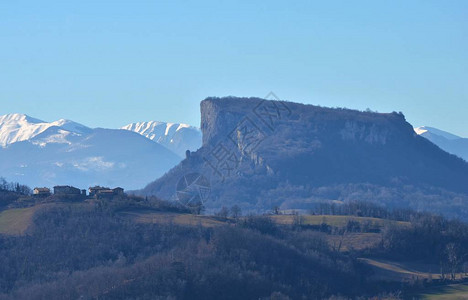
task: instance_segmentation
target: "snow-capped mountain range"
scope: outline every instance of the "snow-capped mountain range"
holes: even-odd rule
[[[468,138],[464,138],[441,130],[436,128],[425,126],[414,128],[414,129],[417,134],[426,138],[438,146],[445,151],[458,156],[468,161]]]
[[[32,186],[72,185],[83,188],[93,185],[121,186],[127,189],[139,188],[162,175],[179,162],[187,149],[195,151],[201,143],[201,132],[196,128],[188,125],[157,122],[150,122],[130,124],[121,129],[90,128],[78,123],[63,119],[52,122],[47,122],[21,114],[0,115],[0,176],[10,181],[17,181]]]
[[[186,124],[174,123],[168,123],[153,121],[143,122],[129,124],[121,128],[122,129],[133,131],[138,133],[164,146],[177,154],[181,157],[185,157],[186,150],[195,150],[201,147],[202,136],[201,131],[197,128]]]
[[[53,126],[64,130],[64,135],[68,135],[65,133],[85,133],[90,131],[91,129],[77,123],[63,119],[50,123],[35,119],[23,114],[10,114],[6,115],[0,116],[0,146],[4,147],[10,144],[27,140],[29,140],[42,133]]]

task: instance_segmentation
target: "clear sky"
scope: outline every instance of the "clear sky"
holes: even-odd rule
[[[140,1],[105,1],[0,0],[0,114],[20,112],[49,122],[64,117],[92,127],[119,127],[131,122],[151,120],[183,122],[199,126],[199,101],[209,96],[264,96],[272,90],[282,99],[325,106],[378,110],[382,112],[402,111],[414,126],[427,125],[468,137],[468,1],[309,1]]]

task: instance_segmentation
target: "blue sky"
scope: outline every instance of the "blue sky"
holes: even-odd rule
[[[468,138],[468,1],[171,1],[17,1],[0,1],[0,114],[19,112],[49,121],[61,118],[68,118],[92,127],[118,127],[134,121],[157,120],[199,124],[199,101],[209,96],[264,96],[273,90],[282,99],[325,106],[378,110],[382,112],[402,111],[413,125],[430,125]]]

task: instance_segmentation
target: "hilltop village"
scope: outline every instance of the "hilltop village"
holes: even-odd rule
[[[77,200],[84,199],[108,199],[113,198],[117,196],[125,196],[124,189],[120,187],[112,188],[98,186],[90,187],[89,186],[88,191],[71,186],[66,185],[64,186],[53,186],[53,195],[49,188],[45,187],[37,187],[33,189],[33,196],[39,198],[46,198],[52,196],[56,196],[68,198]]]

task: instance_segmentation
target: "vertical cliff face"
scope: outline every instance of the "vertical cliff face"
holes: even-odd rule
[[[209,146],[215,144],[229,135],[231,131],[235,129],[239,122],[243,119],[255,116],[254,111],[255,107],[263,100],[258,98],[238,98],[230,97],[228,98],[208,98],[202,101],[200,105],[201,117],[201,128],[203,135],[203,146]]]
[[[293,140],[303,141],[298,146],[302,148],[309,148],[311,140],[315,140],[315,144],[320,143],[318,138],[327,140],[344,141],[351,143],[359,143],[381,145],[394,142],[398,143],[402,140],[411,140],[415,138],[415,134],[411,126],[400,113],[381,114],[344,109],[333,109],[295,103],[291,102],[269,101],[257,98],[230,98],[209,98],[201,101],[201,127],[203,134],[203,146],[209,147],[231,136],[233,131],[240,130],[247,123],[247,128],[265,138],[260,148],[264,150],[281,145],[287,146],[287,142]],[[289,148],[295,148],[291,144]],[[274,145],[270,142],[274,140]],[[294,151],[299,149],[289,149]]]
[[[290,201],[293,196],[296,204],[308,199],[311,188],[341,184],[371,184],[386,187],[396,184],[419,186],[431,186],[468,194],[468,164],[454,156],[450,155],[417,135],[401,113],[383,113],[363,112],[346,109],[335,109],[289,102],[272,101],[256,98],[229,98],[207,98],[201,102],[201,127],[203,134],[203,146],[165,176],[148,186],[143,192],[169,198],[178,180],[186,173],[200,172],[210,179],[212,201],[206,205],[214,207],[238,201],[255,208],[270,208],[265,202],[266,198],[281,204]],[[284,192],[288,189],[298,191],[300,195]]]

